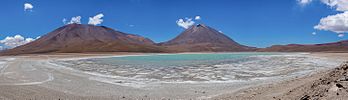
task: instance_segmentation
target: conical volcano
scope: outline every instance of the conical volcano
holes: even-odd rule
[[[40,53],[49,53],[53,52],[70,53],[95,52],[161,52],[161,48],[155,45],[153,41],[147,38],[142,37],[137,35],[120,32],[104,26],[99,26],[76,24],[70,24],[59,28],[49,33],[42,37],[37,40],[27,44],[2,52],[2,54],[17,54]]]
[[[250,51],[256,49],[254,48],[242,45],[236,42],[227,36],[220,32],[208,26],[201,24],[197,24],[199,25],[192,26],[173,39],[169,41],[157,44],[163,46],[164,46],[168,49],[173,51],[182,52],[227,52],[232,51],[230,52],[239,51]]]

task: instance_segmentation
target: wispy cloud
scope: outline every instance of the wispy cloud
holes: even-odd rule
[[[298,4],[302,6],[304,6],[309,4],[313,1],[311,0],[297,0]]]
[[[310,33],[313,35],[314,35],[318,34],[315,32]]]
[[[103,19],[101,19],[105,16],[102,14],[97,14],[97,15],[93,17],[89,17],[89,21],[88,24],[95,25],[101,24],[103,21]]]
[[[33,11],[31,10],[35,7],[30,3],[25,3],[24,6],[24,11]]]

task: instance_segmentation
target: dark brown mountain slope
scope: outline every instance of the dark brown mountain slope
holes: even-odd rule
[[[348,40],[344,40],[346,41],[342,41],[331,43],[318,44],[308,45],[293,44],[285,45],[276,45],[266,48],[260,49],[257,51],[268,52],[348,52]]]
[[[77,24],[71,24],[59,28],[51,32],[35,41],[9,50],[4,51],[0,54],[18,54],[41,53],[48,53],[53,52],[70,53],[93,52],[163,52],[163,49],[155,45],[153,41],[149,39],[136,35],[124,33],[102,26],[98,26]]]
[[[157,45],[163,46],[172,51],[177,52],[214,52],[243,51],[248,51],[255,50],[255,48],[250,47],[242,45],[239,44],[227,36],[219,32],[214,29],[202,24],[197,24],[199,25],[192,26],[188,29],[175,38],[171,40],[166,42],[160,43]]]

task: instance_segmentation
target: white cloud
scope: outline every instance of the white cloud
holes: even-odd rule
[[[193,18],[186,18],[184,19],[180,19],[176,21],[177,25],[186,29],[187,29],[191,26],[195,24],[195,22],[191,19]]]
[[[35,40],[41,38],[41,36],[39,36],[35,38]]]
[[[347,12],[341,13],[334,15],[330,15],[326,17],[321,19],[318,25],[314,26],[314,28],[320,30],[331,31],[337,33],[341,36],[343,36],[341,35],[348,32],[348,10]]]
[[[199,16],[195,16],[195,20],[201,20],[201,17]]]
[[[36,39],[30,38],[24,38],[23,36],[19,35],[14,35],[16,36],[11,37],[13,36],[8,36],[5,38],[6,39],[0,40],[0,42],[3,46],[0,48],[12,48],[26,44],[35,40]]]
[[[323,3],[331,7],[336,9],[338,11],[348,11],[348,0],[320,0],[321,2],[322,3]],[[312,2],[316,0],[297,0],[298,4],[299,4],[303,6],[310,4]]]
[[[337,11],[348,11],[348,0],[321,0],[321,2],[333,8],[336,8]]]
[[[68,24],[81,24],[81,16],[75,16],[77,17],[72,17],[69,23],[68,21]]]
[[[66,24],[67,23],[67,19],[65,18],[63,18],[62,22],[64,23],[62,24]]]
[[[318,34],[315,32],[310,33],[313,35],[314,35]]]
[[[312,0],[297,0],[298,4],[302,5],[303,6],[304,6],[312,2]]]
[[[339,36],[337,37],[344,37],[344,34],[342,33],[337,35]]]
[[[35,7],[30,3],[25,3],[24,6],[24,11],[33,11],[31,10]]]
[[[95,25],[101,24],[103,21],[102,17],[104,17],[104,15],[102,14],[97,14],[97,15],[93,17],[89,17],[89,21],[88,24]]]
[[[321,0],[321,2],[333,8],[335,8],[336,11],[340,11],[343,13],[339,13],[334,15],[330,15],[321,19],[318,25],[314,26],[314,29],[320,30],[331,31],[337,33],[339,37],[343,37],[346,32],[347,34],[348,30],[348,0]]]

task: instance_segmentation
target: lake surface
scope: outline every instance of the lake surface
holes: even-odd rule
[[[209,53],[206,53],[202,54],[157,54],[149,55],[133,56],[117,57],[107,58],[103,58],[95,60],[101,63],[105,63],[115,65],[127,65],[135,67],[172,67],[189,66],[208,65],[212,65],[221,63],[225,62],[236,61],[246,60],[247,59],[243,59],[251,56],[262,55],[277,55],[274,53],[213,53],[207,54]]]
[[[203,83],[228,82],[262,80],[274,78],[289,77],[308,74],[310,72],[317,70],[336,67],[339,62],[337,61],[332,61],[324,58],[314,57],[305,54],[293,53],[198,53],[196,54],[154,54],[136,55],[124,56],[105,58],[101,58],[78,60],[60,62],[60,64],[85,72],[103,77],[108,77],[113,79],[91,78],[95,80],[104,81],[120,84],[139,84],[162,83]]]

